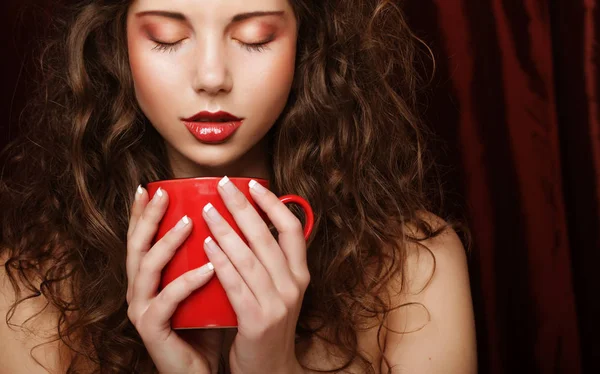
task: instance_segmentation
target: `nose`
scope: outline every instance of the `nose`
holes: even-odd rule
[[[226,56],[225,49],[216,38],[206,38],[198,44],[193,82],[195,91],[199,92],[204,92],[211,95],[215,95],[224,92],[229,92],[232,88],[233,83]]]

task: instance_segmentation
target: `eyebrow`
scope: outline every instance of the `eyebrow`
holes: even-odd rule
[[[233,17],[230,22],[233,23],[240,22],[250,18],[266,16],[275,15],[283,16],[284,11],[255,11],[251,12],[238,14]],[[182,13],[166,11],[154,10],[137,12],[136,17],[140,17],[144,16],[151,15],[169,18],[180,21],[185,21],[188,19]]]

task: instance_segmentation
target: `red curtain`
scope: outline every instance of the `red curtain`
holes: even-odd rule
[[[473,237],[470,266],[477,323],[480,373],[558,373],[571,374],[600,372],[600,308],[599,297],[600,231],[600,134],[599,86],[600,0],[405,0],[400,1],[417,36],[424,40],[435,54],[437,71],[424,105],[426,120],[444,142],[434,150],[446,171],[449,212],[456,214],[466,212]],[[32,66],[28,48],[36,35],[35,28],[44,19],[41,4],[52,4],[50,0],[32,2],[26,9],[20,0],[3,0],[0,4],[4,20],[1,24],[0,41],[7,66],[3,69],[0,93],[0,147],[15,134],[17,117],[26,102],[27,68]]]
[[[600,2],[592,0],[406,0],[409,17],[417,35],[433,49],[438,68],[426,114],[429,123],[446,143],[446,149],[438,149],[439,159],[450,167],[452,209],[465,208],[474,240],[471,257],[471,276],[477,320],[480,369],[481,373],[600,373],[598,274],[596,267],[600,259],[600,159],[599,78]]]

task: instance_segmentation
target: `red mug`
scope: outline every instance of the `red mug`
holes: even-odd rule
[[[169,197],[168,207],[160,223],[152,244],[161,239],[183,216],[187,215],[194,223],[191,233],[163,270],[160,283],[160,290],[181,275],[207,263],[208,259],[203,249],[205,238],[212,235],[202,216],[202,210],[206,204],[211,203],[244,241],[248,243],[231,214],[226,207],[217,189],[218,183],[221,179],[217,177],[200,177],[196,178],[184,178],[154,181],[147,184],[148,195],[152,197],[159,187],[166,191]],[[237,317],[217,276],[213,276],[209,282],[194,292],[179,305],[171,319],[171,328],[176,329],[225,328],[238,327]],[[287,195],[279,198],[283,203],[297,203],[303,209],[306,219],[304,235],[306,241],[313,230],[314,218],[312,209],[306,200],[296,195]],[[247,198],[268,225],[268,218],[252,199],[249,190],[249,183],[253,178],[239,178],[231,177],[231,181]],[[270,188],[267,179],[253,179],[266,188]]]

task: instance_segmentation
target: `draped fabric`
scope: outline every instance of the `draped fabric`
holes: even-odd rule
[[[600,226],[600,139],[599,82],[600,0],[394,0],[406,8],[408,19],[416,34],[434,53],[437,71],[424,101],[424,118],[441,140],[434,150],[445,172],[448,210],[455,215],[466,212],[473,239],[470,255],[470,269],[477,326],[480,373],[600,373],[600,306],[599,302]],[[3,0],[0,4],[4,20],[1,24],[0,41],[5,63],[0,91],[0,147],[16,134],[18,115],[27,101],[28,69],[33,66],[29,50],[37,24],[44,22],[41,4],[53,4],[50,0],[31,2],[24,13],[22,0]]]
[[[432,49],[436,59],[437,71],[428,102],[426,116],[428,123],[445,142],[447,147],[438,150],[438,159],[452,168],[448,176],[452,209],[465,208],[473,237],[470,268],[477,323],[480,373],[600,373],[599,284],[597,265],[600,261],[600,159],[599,78],[600,2],[592,0],[407,0],[408,18],[417,35]]]

